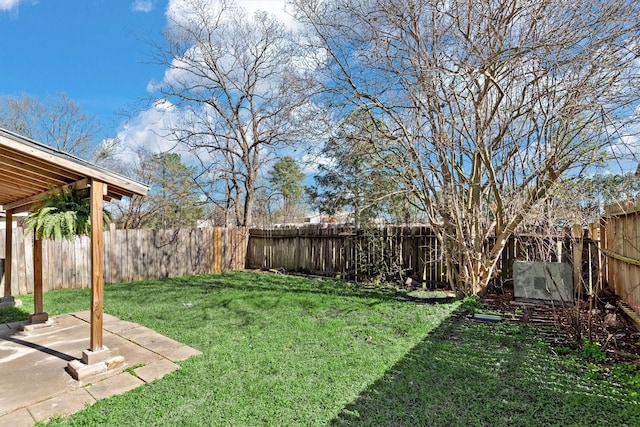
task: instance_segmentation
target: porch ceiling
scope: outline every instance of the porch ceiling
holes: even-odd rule
[[[48,191],[50,186],[60,187],[67,185],[75,185],[79,187],[86,187],[94,178],[108,185],[104,200],[118,199],[135,195],[145,195],[150,189],[145,185],[64,152],[59,151],[4,129],[0,128],[0,210],[10,209],[15,212],[28,211],[40,195]]]

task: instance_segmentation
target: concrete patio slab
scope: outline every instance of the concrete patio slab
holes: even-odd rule
[[[80,381],[74,380],[67,371],[68,362],[82,359],[82,353],[89,345],[89,311],[55,316],[50,327],[22,332],[18,330],[24,321],[0,325],[0,426],[10,426],[29,425],[55,417],[69,415],[100,399],[124,392],[148,382],[158,379],[178,368],[174,361],[184,360],[201,352],[159,334],[148,328],[107,315],[104,316],[103,342],[113,356],[123,356],[124,364],[113,364],[114,368]],[[129,366],[142,365],[134,371],[135,375],[125,371]]]
[[[160,337],[160,338],[144,344],[145,347],[157,353],[162,354],[163,351],[170,350],[177,348],[183,345],[181,343],[169,338],[164,337]]]
[[[87,392],[85,388],[81,388],[76,390],[57,396],[36,404],[29,406],[28,411],[31,415],[35,420],[46,420],[57,417],[65,417],[74,413],[82,409],[86,406],[95,403],[96,399]]]
[[[150,382],[156,379],[161,378],[167,374],[170,373],[179,368],[176,364],[166,359],[163,359],[149,364],[134,370],[135,375],[139,378],[145,382]]]
[[[34,424],[34,419],[26,408],[23,408],[18,410],[4,416],[0,416],[0,426],[13,427],[32,427]]]
[[[104,399],[115,395],[124,393],[137,387],[145,383],[144,381],[137,377],[127,372],[124,372],[96,383],[88,385],[85,389],[97,400],[100,399]]]
[[[174,362],[186,360],[191,357],[197,355],[201,354],[199,351],[185,345],[174,349],[166,350],[162,351],[162,356]]]

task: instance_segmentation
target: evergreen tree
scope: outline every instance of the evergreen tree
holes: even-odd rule
[[[319,165],[319,174],[315,176],[316,186],[307,189],[307,193],[313,204],[322,212],[333,215],[342,210],[348,209],[352,211],[352,220],[358,225],[382,217],[389,221],[407,222],[411,209],[406,193],[398,180],[393,178],[389,169],[394,163],[395,154],[388,152],[384,152],[378,148],[385,137],[382,130],[384,124],[372,118],[367,110],[356,110],[347,116],[340,125],[333,136],[329,138],[324,147],[323,153],[330,158],[330,163]]]
[[[285,156],[274,164],[272,169],[269,173],[269,181],[271,188],[281,196],[282,200],[282,212],[284,222],[290,222],[295,208],[303,198],[304,194],[304,186],[302,182],[305,176],[294,159],[289,156]]]
[[[127,228],[146,228],[155,229],[189,227],[195,227],[198,220],[204,217],[204,206],[200,199],[199,189],[195,180],[196,168],[183,163],[179,154],[165,152],[149,155],[143,155],[139,166],[136,171],[139,180],[149,185],[151,189],[148,195],[144,197],[133,197],[129,203],[115,205],[120,211],[117,217],[117,222],[120,227]]]

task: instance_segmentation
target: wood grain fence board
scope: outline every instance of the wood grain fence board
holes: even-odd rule
[[[121,274],[120,281],[124,281],[127,282],[131,280],[130,267],[130,262],[128,262],[130,254],[129,253],[129,246],[130,230],[122,230],[118,235],[119,239],[117,244],[121,252],[120,256],[120,260]]]
[[[124,257],[124,253],[121,242],[123,240],[122,237],[124,230],[115,230],[113,236],[115,249],[113,255],[114,255],[113,272],[113,278],[116,281],[124,281],[124,275],[123,273],[124,269],[121,261]]]
[[[216,228],[202,229],[150,230],[117,230],[112,227],[104,233],[104,266],[103,275],[105,283],[123,282],[149,279],[153,279],[244,269],[248,259],[248,234],[245,228],[229,229]],[[73,240],[56,242],[48,241],[43,242],[43,268],[44,290],[80,287],[90,287],[89,239],[86,235]],[[11,281],[12,295],[21,295],[33,292],[33,242],[32,234],[23,237],[23,229],[14,229],[13,250],[13,276]],[[4,251],[4,238],[0,243],[0,256]],[[259,257],[260,264],[264,258]]]
[[[48,248],[48,259],[45,264],[50,275],[48,278],[49,282],[49,288],[53,290],[57,289],[61,289],[64,282],[66,285],[66,277],[68,276],[69,260],[64,258],[64,240],[59,241],[51,241],[46,243],[51,243]]]
[[[640,255],[640,213],[638,209],[638,204],[633,205],[629,204],[622,210],[609,208],[605,210],[611,215],[604,218],[602,230],[601,243],[605,257],[605,271],[604,276],[610,286],[636,313],[640,313]]]
[[[123,258],[126,269],[125,276],[125,281],[129,282],[135,280],[134,262],[136,254],[134,250],[135,248],[135,234],[136,230],[125,230],[126,235],[122,243],[121,243],[124,247],[126,253]]]
[[[59,289],[64,279],[64,270],[65,266],[60,264],[63,258],[59,256],[62,248],[62,241],[42,241],[43,249],[43,280],[46,280],[46,289],[51,290]]]

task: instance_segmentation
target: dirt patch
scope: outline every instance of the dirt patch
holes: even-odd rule
[[[619,298],[610,294],[604,294],[598,297],[594,308],[590,309],[587,301],[566,306],[524,303],[515,301],[511,292],[506,291],[502,294],[491,294],[481,299],[482,303],[488,310],[498,313],[507,320],[526,324],[533,327],[540,328],[546,341],[553,346],[567,346],[574,347],[585,338],[600,344],[602,349],[607,352],[610,361],[631,361],[640,365],[640,334],[635,323],[621,310],[618,304]]]

